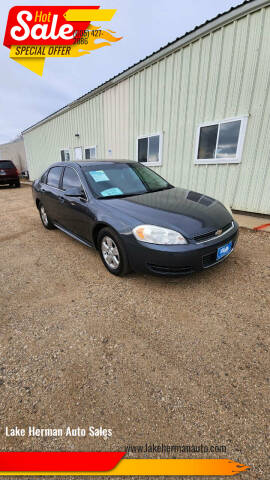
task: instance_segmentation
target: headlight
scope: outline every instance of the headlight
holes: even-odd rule
[[[163,245],[170,245],[187,244],[186,239],[178,232],[172,230],[157,226],[153,225],[139,225],[133,229],[133,233],[137,240],[148,243]]]

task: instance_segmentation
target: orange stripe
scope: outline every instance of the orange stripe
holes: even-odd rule
[[[13,475],[26,475],[30,476],[53,475],[94,476],[141,476],[146,475],[151,476],[186,476],[190,475],[197,476],[221,476],[228,475],[232,476],[248,469],[249,467],[227,459],[122,459],[113,470],[102,472],[1,472],[2,476]]]

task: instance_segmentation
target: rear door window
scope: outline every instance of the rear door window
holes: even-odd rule
[[[46,183],[47,176],[48,172],[46,171],[42,176],[40,180],[42,184],[43,183]]]
[[[60,179],[63,169],[63,167],[53,167],[49,170],[47,178],[47,185],[57,188],[59,188],[59,183]]]

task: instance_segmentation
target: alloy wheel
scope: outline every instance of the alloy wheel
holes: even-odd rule
[[[41,206],[40,211],[42,220],[45,226],[49,225],[48,224],[48,218],[45,210],[43,206]]]
[[[104,236],[103,240],[102,238],[101,249],[102,255],[105,261],[109,268],[115,270],[119,267],[120,263],[120,255],[117,247],[116,244],[112,238],[108,236]]]

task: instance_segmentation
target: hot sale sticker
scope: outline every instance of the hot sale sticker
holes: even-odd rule
[[[46,57],[75,57],[88,54],[93,50],[96,50],[112,43],[119,41],[122,37],[117,38],[112,30],[92,25],[92,21],[105,22],[111,21],[116,11],[115,9],[102,9],[98,6],[25,6],[21,7],[15,6],[9,12],[4,40],[4,45],[10,49],[10,57],[41,76],[43,72],[44,62]],[[94,42],[97,39],[104,39],[104,42]]]

